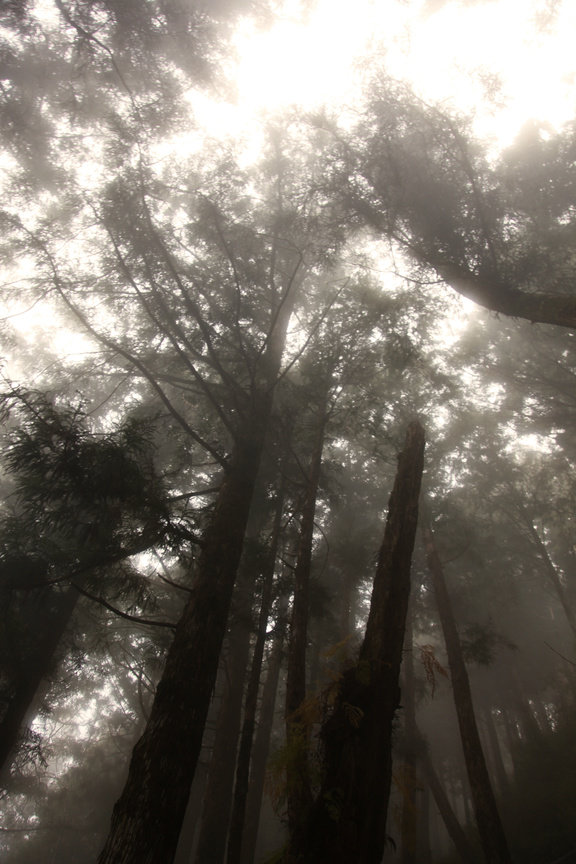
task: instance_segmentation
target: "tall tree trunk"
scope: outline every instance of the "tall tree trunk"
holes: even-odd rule
[[[491,708],[489,705],[485,705],[484,712],[484,716],[490,747],[492,753],[495,775],[500,795],[503,797],[507,795],[509,791],[509,783],[503,759],[497,731]]]
[[[565,588],[561,581],[556,567],[551,559],[546,546],[535,527],[529,515],[523,507],[522,511],[528,531],[543,563],[544,568],[552,583],[562,606],[568,623],[575,638],[576,636],[576,613],[569,599]]]
[[[392,761],[391,751],[394,716],[399,704],[399,676],[410,587],[411,559],[418,518],[418,500],[423,466],[424,432],[419,423],[413,422],[408,428],[404,450],[399,457],[398,471],[389,503],[387,521],[375,576],[369,616],[358,664],[343,674],[334,710],[321,730],[324,753],[324,778],[320,792],[307,822],[291,835],[285,860],[314,864],[381,864],[386,835],[386,816],[390,792]]]
[[[521,744],[520,732],[515,717],[511,714],[510,705],[503,704],[502,709],[504,728],[507,741],[509,754],[512,762],[514,776],[518,774],[519,764],[518,754],[520,750]]]
[[[413,647],[413,630],[411,616],[407,617],[405,647],[403,666],[403,688],[402,697],[404,720],[403,760],[402,769],[402,803],[400,864],[416,864],[416,840],[418,816],[416,794],[417,787],[416,778],[416,724]]]
[[[242,715],[242,705],[250,651],[251,633],[249,625],[252,613],[253,598],[257,577],[261,568],[261,552],[260,539],[269,518],[269,507],[267,497],[267,471],[263,470],[260,475],[252,504],[245,545],[234,594],[234,613],[228,639],[228,648],[224,667],[225,682],[214,742],[194,864],[220,864],[225,858],[227,832],[233,800],[234,779]]]
[[[99,860],[100,864],[167,864],[173,860],[200,748],[226,627],[231,599],[262,449],[268,413],[267,406],[262,405],[259,415],[255,416],[251,434],[237,442],[199,562],[195,589],[181,616],[152,707],[147,727],[133,751],[127,782],[123,792],[113,811],[111,832]]]
[[[268,659],[268,669],[263,688],[258,725],[254,743],[254,748],[247,801],[241,855],[241,864],[253,864],[258,836],[260,815],[265,783],[265,777],[275,710],[276,699],[283,657],[283,649],[285,637],[285,627],[281,624],[277,629]]]
[[[446,828],[456,850],[465,864],[478,864],[479,859],[471,845],[453,810],[440,780],[437,775],[427,752],[425,752],[423,762],[426,779]]]
[[[125,788],[113,811],[110,832],[98,864],[169,864],[173,860],[201,747],[204,728],[216,676],[234,586],[273,401],[274,390],[285,344],[287,330],[296,297],[298,262],[289,281],[288,287],[273,313],[265,350],[254,373],[250,396],[250,409],[239,419],[225,476],[197,565],[194,591],[181,615],[157,690],[146,729],[133,751]]]
[[[417,861],[421,864],[432,864],[432,853],[430,839],[430,788],[429,783],[424,781],[421,796],[421,805],[419,811],[419,822],[417,836]]]
[[[274,521],[263,579],[263,586],[257,636],[254,649],[246,696],[244,716],[240,740],[236,770],[236,777],[229,837],[227,859],[228,864],[239,864],[241,853],[248,788],[250,763],[257,708],[262,665],[266,641],[267,623],[270,616],[275,568],[282,523],[282,519],[285,490],[285,474],[286,460],[284,460],[281,471],[280,482],[275,508]]]
[[[340,639],[343,640],[350,638],[354,630],[354,604],[356,580],[354,573],[347,572],[341,574],[340,599]]]
[[[197,766],[184,819],[174,860],[174,864],[192,864],[196,843],[202,810],[202,804],[207,782],[209,766],[201,758]],[[210,713],[207,722],[210,726]]]
[[[445,581],[443,569],[427,514],[422,510],[421,523],[429,568],[432,575],[437,604],[447,652],[456,709],[467,771],[474,803],[474,809],[484,853],[489,864],[512,864],[482,749],[473,706],[468,676],[463,657],[458,633]]]
[[[522,737],[525,741],[529,741],[533,746],[541,748],[542,744],[542,735],[541,730],[535,715],[525,695],[525,691],[514,658],[510,658],[508,665],[510,692],[512,696],[515,712],[518,718]]]
[[[0,783],[4,784],[8,778],[16,748],[26,723],[32,721],[31,710],[37,692],[48,675],[64,633],[69,623],[80,595],[74,589],[70,588],[58,595],[52,594],[52,610],[46,609],[46,620],[43,624],[44,628],[40,635],[32,634],[37,640],[29,653],[20,658],[14,692],[0,722]]]
[[[244,620],[237,620],[231,628],[226,655],[223,690],[203,804],[198,843],[194,859],[195,864],[219,864],[224,860],[226,845],[226,831],[229,819],[239,732],[240,732],[243,693],[250,648],[250,632]]]
[[[294,595],[290,625],[288,650],[285,711],[286,717],[286,743],[292,754],[287,766],[287,809],[289,830],[294,831],[302,824],[313,803],[309,774],[307,745],[309,731],[300,711],[306,697],[306,653],[308,637],[309,593],[316,500],[321,469],[326,423],[328,418],[327,399],[325,393],[319,406],[315,436],[305,490],[302,510],[298,551],[294,573]]]

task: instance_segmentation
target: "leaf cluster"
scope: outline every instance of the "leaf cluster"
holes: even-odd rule
[[[29,587],[42,583],[41,574],[51,582],[82,570],[114,563],[160,541],[170,530],[170,514],[165,486],[153,462],[154,419],[129,417],[115,432],[98,435],[88,428],[85,404],[80,401],[73,405],[59,404],[44,393],[14,390],[4,394],[3,408],[12,425],[6,436],[4,463],[12,488],[5,501],[3,518],[0,524],[0,560],[4,586]]]

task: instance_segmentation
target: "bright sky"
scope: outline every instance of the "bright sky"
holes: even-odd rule
[[[287,0],[284,14],[268,32],[258,33],[248,20],[240,27],[236,40],[241,59],[234,76],[239,90],[238,108],[209,106],[209,125],[217,135],[246,125],[260,108],[270,109],[294,102],[309,108],[323,101],[340,104],[351,99],[354,64],[370,47],[378,51],[372,62],[383,61],[394,76],[412,81],[420,94],[426,98],[448,100],[461,107],[479,109],[478,132],[494,135],[501,144],[509,143],[527,118],[534,117],[559,125],[574,113],[576,95],[576,3],[572,0],[462,0],[353,0],[319,0],[308,24],[299,23],[297,0]],[[478,73],[502,77],[504,105],[479,108],[485,92]],[[547,25],[538,31],[536,21]],[[557,7],[553,16],[548,9]]]
[[[576,0],[372,0],[318,0],[308,22],[303,24],[300,0],[285,0],[283,14],[269,30],[261,33],[248,18],[238,28],[235,41],[240,63],[230,71],[238,90],[237,104],[215,103],[212,97],[193,95],[197,118],[215,137],[243,133],[252,141],[258,112],[297,103],[309,109],[325,101],[333,105],[354,104],[354,87],[359,80],[358,61],[370,56],[370,63],[382,63],[395,77],[411,81],[421,96],[477,111],[477,132],[493,136],[502,147],[511,142],[526,119],[534,117],[558,126],[574,115],[576,100]],[[486,103],[480,73],[501,77],[503,97],[496,103]],[[72,352],[88,350],[83,337],[72,343],[67,335],[67,350]],[[194,129],[190,146],[202,146],[202,136]],[[25,330],[34,324],[34,315],[24,316],[21,325]],[[46,0],[47,11],[52,10],[52,0]],[[548,26],[537,29],[536,20]],[[255,140],[249,149],[259,149]],[[554,16],[546,11],[555,7]]]

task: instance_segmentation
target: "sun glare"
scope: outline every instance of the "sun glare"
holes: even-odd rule
[[[352,83],[352,64],[365,43],[369,21],[365,14],[344,15],[345,4],[339,0],[328,2],[321,0],[308,25],[303,25],[294,20],[280,18],[269,32],[256,34],[247,22],[237,35],[237,46],[240,52],[241,60],[236,80],[240,97],[240,103],[244,109],[279,106],[290,103],[297,103],[309,108],[325,101],[336,102],[339,96],[345,96]]]
[[[234,76],[238,94],[236,110],[226,115],[224,124],[247,123],[261,109],[273,110],[292,103],[309,109],[321,103],[337,106],[353,99],[361,63],[380,64],[395,77],[410,82],[425,99],[445,101],[464,110],[476,111],[479,133],[493,136],[502,145],[509,143],[526,120],[533,117],[557,126],[572,116],[575,92],[576,3],[564,2],[557,7],[554,20],[537,19],[543,4],[521,0],[488,0],[474,4],[425,0],[410,2],[371,0],[356,0],[352,11],[348,0],[319,0],[306,25],[285,11],[267,32],[257,32],[251,22],[245,20],[236,35],[236,46],[240,59]],[[213,116],[223,129],[221,111]]]

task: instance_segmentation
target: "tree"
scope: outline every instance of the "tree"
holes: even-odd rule
[[[127,784],[114,812],[111,835],[100,858],[100,863],[116,861],[166,861],[174,853],[197,760],[226,625],[231,597],[244,539],[244,535],[271,408],[273,388],[279,369],[293,299],[293,284],[299,264],[298,260],[289,275],[288,283],[273,310],[273,319],[266,337],[267,344],[254,369],[245,413],[234,432],[234,446],[226,467],[226,474],[197,566],[194,596],[185,608],[176,630],[145,733],[134,750]],[[164,780],[167,769],[172,777],[168,795]]]
[[[286,471],[289,453],[289,445],[292,435],[292,426],[290,422],[280,435],[284,451],[281,456],[278,484],[274,506],[274,518],[262,569],[262,589],[256,636],[246,692],[244,715],[239,743],[232,811],[227,853],[227,864],[239,864],[243,849],[243,842],[248,801],[248,789],[253,741],[258,703],[258,694],[262,671],[262,665],[267,638],[267,628],[272,609],[274,578],[282,528],[282,521],[286,482]]]
[[[432,273],[463,296],[485,308],[501,314],[574,329],[576,325],[576,303],[572,290],[573,276],[571,252],[574,240],[566,197],[567,167],[572,155],[574,128],[570,125],[549,140],[533,127],[525,130],[524,137],[493,167],[479,142],[473,139],[469,119],[422,102],[403,84],[381,75],[369,86],[362,120],[351,130],[340,129],[336,121],[320,122],[322,134],[332,133],[334,143],[329,170],[329,188],[343,217],[356,226],[363,225],[385,238],[414,262],[421,279],[429,281]],[[520,181],[530,173],[529,185]]]
[[[170,857],[175,846],[196,762],[226,626],[229,607],[290,318],[304,274],[304,255],[315,265],[335,242],[329,231],[323,231],[312,201],[301,201],[301,188],[285,167],[280,138],[261,179],[265,206],[251,207],[239,173],[228,170],[205,182],[201,192],[185,191],[181,215],[187,214],[182,236],[163,220],[162,208],[171,200],[171,188],[158,180],[151,162],[133,167],[123,148],[112,156],[114,176],[98,190],[97,201],[79,202],[76,216],[102,269],[98,275],[93,261],[85,275],[92,289],[89,297],[83,293],[69,258],[54,251],[55,238],[47,231],[29,229],[16,217],[9,218],[14,231],[33,242],[51,289],[67,311],[108,356],[117,357],[123,373],[135,372],[193,446],[205,450],[223,471],[224,478],[196,567],[193,600],[185,607],[143,739],[135,749],[127,788],[115,811],[112,835],[101,860],[110,861],[117,855]],[[113,314],[129,302],[133,317],[128,334],[104,328],[95,315],[94,300],[98,295]],[[208,436],[199,433],[184,416],[180,403],[190,399],[208,410]],[[171,761],[174,768],[171,799],[166,798],[160,774]],[[186,753],[180,749],[178,728],[188,730]],[[132,819],[132,796],[139,801],[139,813]],[[305,239],[312,222],[315,227],[312,244]],[[196,259],[196,249],[203,248],[203,259]],[[216,422],[216,443],[209,441]],[[212,201],[209,184],[216,183]],[[148,752],[158,753],[151,764]]]
[[[467,674],[441,563],[427,515],[423,515],[421,522],[430,572],[433,578],[438,608],[447,649],[455,702],[467,770],[475,806],[475,813],[486,860],[505,864],[511,861],[506,839],[499,815],[478,732]]]
[[[269,499],[269,476],[274,466],[265,464],[260,474],[254,499],[238,576],[224,662],[224,685],[210,762],[195,858],[196,863],[222,861],[226,854],[227,833],[223,830],[235,803],[236,811],[230,818],[239,823],[237,829],[241,832],[243,817],[238,816],[237,794],[234,787],[238,790],[238,775],[241,770],[248,776],[249,754],[246,765],[241,769],[239,752],[237,769],[236,762],[241,727],[243,739],[240,743],[240,752],[252,744],[252,734],[245,731],[250,702],[255,713],[260,675],[260,663],[252,658],[258,669],[248,672],[254,613],[254,597],[261,582],[262,604],[254,655],[264,649],[267,623],[270,611],[283,504],[283,492],[275,503]],[[266,548],[265,534],[269,522],[271,506],[274,510],[274,526],[272,530],[271,549]],[[248,682],[245,716],[241,718],[246,678]]]
[[[519,693],[513,694],[499,666],[484,706],[511,736],[503,767],[511,774],[529,737],[536,751],[558,724],[571,690],[553,664],[569,664],[572,653],[560,607],[535,577],[542,568],[563,588],[565,610],[573,607],[571,532],[574,456],[570,433],[573,423],[573,128],[553,135],[528,127],[514,147],[497,157],[474,137],[469,119],[419,101],[407,88],[381,76],[355,107],[358,122],[310,119],[300,112],[262,121],[262,149],[209,139],[194,117],[200,88],[232,87],[217,74],[230,45],[219,22],[254,5],[221,1],[205,12],[193,3],[59,0],[52,4],[10,3],[1,37],[5,69],[1,84],[5,194],[2,215],[6,316],[29,306],[57,316],[55,326],[84,341],[84,360],[22,350],[23,335],[2,324],[13,377],[55,393],[56,403],[79,385],[90,405],[89,428],[72,449],[81,477],[77,484],[45,484],[49,514],[68,519],[68,534],[90,540],[75,552],[60,525],[45,528],[42,544],[54,536],[67,553],[58,562],[84,594],[75,611],[76,635],[86,648],[85,676],[77,682],[69,651],[49,700],[58,718],[82,691],[101,656],[89,648],[90,636],[113,630],[106,612],[92,629],[82,617],[95,597],[125,615],[175,624],[181,608],[161,592],[184,582],[186,602],[151,711],[146,695],[157,683],[144,658],[164,657],[164,643],[132,633],[121,642],[125,655],[110,640],[106,672],[127,696],[126,731],[144,717],[149,721],[133,760],[102,861],[170,861],[175,849],[218,669],[225,668],[237,642],[227,642],[240,563],[259,480],[264,453],[278,447],[269,425],[289,390],[301,428],[319,406],[316,440],[295,428],[293,462],[308,480],[294,614],[287,702],[299,710],[310,679],[316,683],[326,642],[343,639],[369,616],[359,660],[337,671],[333,653],[326,717],[314,699],[324,773],[312,776],[305,806],[292,808],[289,855],[375,860],[382,854],[407,583],[407,559],[415,513],[396,488],[389,508],[404,525],[401,586],[395,596],[385,558],[392,542],[388,529],[368,611],[373,527],[383,508],[378,498],[394,469],[398,430],[418,415],[430,431],[429,458],[437,478],[436,501],[449,499],[470,546],[459,574],[462,591],[454,595],[465,649],[495,648],[488,635],[503,631],[502,642],[528,630],[534,638],[517,649]],[[238,767],[230,861],[237,859],[269,598],[262,588],[249,603],[254,653]],[[133,468],[114,446],[129,417],[146,412],[156,418],[154,469],[135,457],[147,506],[104,494]],[[457,813],[469,805],[458,753],[432,727],[430,706],[420,706],[435,766],[442,766]],[[40,578],[33,540],[46,515],[39,505],[13,524],[30,532],[23,550],[6,539],[4,576]],[[492,310],[565,326],[563,330],[484,320],[468,326],[438,278]],[[524,532],[513,529],[501,482],[502,451],[527,478],[515,483],[525,509]],[[258,802],[280,653],[273,651],[253,778]],[[45,616],[11,587],[5,633],[30,631]],[[293,533],[298,509],[294,483],[277,509],[274,533]],[[327,621],[309,623],[307,588],[333,600]],[[422,603],[420,630],[440,647],[438,621]],[[17,822],[17,790],[5,806],[14,829],[34,829],[36,814]],[[142,596],[113,593],[128,575]],[[157,552],[161,574],[142,553],[135,576],[135,551]],[[57,586],[43,586],[56,625]],[[149,615],[144,601],[175,613]],[[228,806],[221,795],[217,818],[227,822]],[[380,640],[382,621],[391,625],[390,641]],[[54,820],[54,810],[39,804],[37,813]],[[18,779],[32,789],[31,768]],[[266,593],[275,573],[267,561]],[[525,494],[537,482],[540,501]],[[55,740],[55,760],[68,750]],[[486,623],[493,608],[497,630]]]
[[[53,667],[54,658],[81,595],[112,608],[111,602],[128,599],[144,608],[152,593],[146,579],[135,570],[130,560],[143,551],[164,546],[184,552],[183,541],[196,539],[193,531],[177,515],[178,504],[172,510],[166,489],[153,461],[153,419],[129,417],[117,431],[100,435],[89,429],[85,406],[57,404],[43,393],[17,390],[4,394],[5,417],[13,422],[3,460],[13,484],[0,530],[0,580],[5,602],[3,645],[4,700],[6,704],[0,724],[0,760],[5,778],[24,720],[31,720],[29,713],[36,692]],[[119,614],[137,621],[139,617],[117,610]]]
[[[410,587],[410,567],[417,522],[418,500],[423,463],[424,433],[419,423],[415,422],[408,427],[404,451],[400,454],[397,475],[390,499],[384,539],[379,554],[366,630],[357,665],[345,671],[339,684],[334,709],[322,727],[323,757],[323,780],[311,813],[305,823],[291,833],[285,860],[319,862],[356,860],[365,864],[380,862],[384,850],[386,817],[392,771],[391,744],[393,721],[399,702],[399,676]]]
[[[314,434],[303,499],[298,549],[294,570],[294,595],[289,633],[285,710],[286,714],[286,745],[293,753],[287,764],[287,788],[288,818],[290,830],[294,833],[304,820],[313,802],[309,773],[307,747],[308,727],[302,715],[306,698],[306,657],[311,569],[316,501],[320,476],[325,435],[329,414],[327,387],[319,395],[319,402],[314,420]]]

